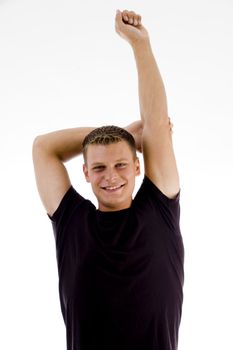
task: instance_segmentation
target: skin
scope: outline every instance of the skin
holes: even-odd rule
[[[111,211],[122,210],[130,207],[132,200],[132,195],[135,184],[135,177],[140,174],[140,167],[138,158],[134,158],[132,151],[126,141],[122,141],[108,145],[89,145],[87,151],[87,160],[83,167],[84,174],[87,181],[91,183],[92,189],[98,201],[99,211]]]
[[[164,85],[152,50],[148,33],[141,21],[141,16],[133,11],[122,11],[117,10],[115,18],[115,31],[130,44],[134,54],[138,76],[138,85],[140,112],[141,121],[134,122],[125,128],[134,136],[138,151],[143,151],[145,175],[169,198],[174,199],[179,190],[179,177],[172,142],[171,131],[172,125],[168,116],[167,102]],[[77,127],[79,128],[61,130],[36,137],[33,144],[33,159],[37,185],[41,199],[48,214],[52,216],[56,210],[65,194],[71,185],[69,175],[65,166],[65,162],[82,153],[82,142],[84,138],[95,127]],[[90,148],[89,153],[89,162],[92,156],[92,162],[96,162],[92,154],[98,155],[100,162],[104,162],[105,169],[104,173],[109,174],[114,170],[116,180],[109,180],[109,186],[113,185],[114,181],[125,181],[126,185],[119,192],[122,196],[118,196],[118,191],[101,189],[100,183],[107,184],[108,175],[100,180],[100,174],[94,174],[89,163],[83,168],[87,180],[91,183],[93,190],[99,201],[99,209],[106,210],[119,210],[131,205],[132,197],[132,192],[137,171],[134,163],[130,163],[130,173],[116,170],[116,163],[119,157],[111,158],[107,148],[97,152]],[[115,155],[115,144],[113,154]]]
[[[175,157],[170,129],[171,125],[168,115],[168,110],[166,93],[163,81],[155,58],[152,49],[149,36],[147,31],[141,23],[141,16],[132,11],[123,10],[125,11],[117,11],[115,19],[115,28],[117,33],[123,38],[129,42],[133,50],[138,74],[138,89],[139,95],[140,113],[143,126],[142,139],[142,144],[145,173],[150,180],[159,188],[164,195],[171,199],[175,198],[180,189],[179,176]]]

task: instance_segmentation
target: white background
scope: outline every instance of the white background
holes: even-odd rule
[[[233,59],[233,5],[231,0],[181,0],[135,1],[13,0],[0,0],[0,123],[1,176],[0,267],[0,348],[4,350],[21,349],[28,350],[65,349],[65,329],[60,311],[55,247],[51,224],[42,206],[36,189],[31,158],[31,148],[34,137],[42,133],[64,128],[82,126],[100,126],[104,124],[115,124],[123,126],[140,117],[139,110],[136,67],[132,50],[128,44],[114,32],[115,9],[129,9],[141,14],[143,22],[150,34],[152,46],[166,85],[170,116],[174,125],[173,139],[181,181],[181,226],[185,247],[185,278],[183,315],[180,330],[179,350],[233,349],[232,326],[233,303],[232,204],[233,192],[232,187],[233,173],[232,169],[233,151],[232,125]],[[81,171],[82,159],[78,158],[67,164],[73,184],[81,194],[94,200]]]

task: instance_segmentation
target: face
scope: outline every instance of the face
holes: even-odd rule
[[[132,196],[135,184],[135,176],[140,174],[139,160],[134,158],[132,151],[126,141],[121,141],[116,143],[107,145],[89,145],[87,149],[86,162],[83,167],[84,172],[87,182],[91,182],[92,189],[98,201],[99,210],[104,211],[113,211],[125,209],[131,206]]]

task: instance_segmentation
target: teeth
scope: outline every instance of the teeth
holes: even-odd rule
[[[105,187],[105,189],[110,190],[114,190],[118,189],[122,187],[122,185],[118,185],[120,186],[111,186]]]
[[[122,186],[114,186],[112,187],[106,187],[106,189],[113,190],[114,190],[121,187]]]

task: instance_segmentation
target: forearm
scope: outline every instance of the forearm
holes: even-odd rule
[[[33,147],[35,151],[37,149],[47,154],[58,158],[63,162],[65,162],[74,157],[82,153],[82,143],[86,135],[94,129],[94,127],[80,127],[78,128],[74,128],[61,130],[42,135],[39,136],[35,139]]]
[[[148,40],[144,40],[132,46],[135,57],[138,75],[138,85],[139,99],[141,118],[144,124],[146,122],[158,123],[166,119],[167,120],[168,111],[167,110],[167,102],[165,90],[161,75],[160,74],[159,69],[154,56],[152,50],[149,39]]]

